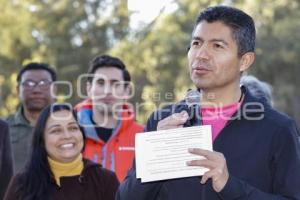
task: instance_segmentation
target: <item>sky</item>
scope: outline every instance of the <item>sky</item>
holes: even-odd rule
[[[159,13],[161,9],[165,6],[165,12],[170,12],[175,11],[176,7],[175,3],[171,3],[174,1],[172,0],[128,0],[128,6],[129,10],[133,13],[131,17],[131,22],[130,26],[133,28],[137,28],[141,23],[150,23]]]

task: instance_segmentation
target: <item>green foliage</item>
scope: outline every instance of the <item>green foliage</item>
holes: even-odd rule
[[[300,108],[299,104],[300,100],[300,92],[298,88],[300,85],[299,75],[300,71],[298,64],[300,61],[300,33],[300,16],[299,1],[292,0],[262,1],[257,0],[251,8],[250,14],[255,17],[257,28],[257,56],[256,61],[250,72],[253,73],[258,77],[268,82],[273,86],[274,90],[273,90],[275,106],[280,110],[294,117],[299,124],[300,120]]]
[[[0,26],[3,27],[0,33],[0,41],[2,45],[0,52],[0,73],[3,77],[7,77],[13,73],[17,73],[22,64],[28,63],[30,61],[38,61],[50,63],[58,72],[58,79],[71,81],[76,92],[76,78],[81,74],[87,71],[89,61],[97,54],[104,53],[128,33],[129,13],[127,7],[127,1],[121,0],[116,1],[102,0],[62,0],[58,1],[54,0],[30,0],[24,1],[16,0],[12,1],[0,0],[2,16],[0,20]],[[3,116],[15,109],[15,103],[11,106],[7,107],[7,102],[11,102],[11,97],[18,102],[14,84],[13,86],[7,78],[2,82],[1,105],[0,114]],[[79,100],[75,91],[71,99],[65,100],[74,103]],[[67,93],[66,88],[60,90],[60,97]]]

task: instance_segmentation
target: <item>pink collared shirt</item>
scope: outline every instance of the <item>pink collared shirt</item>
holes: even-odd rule
[[[213,141],[215,140],[221,131],[225,126],[227,122],[232,116],[239,108],[241,104],[240,102],[238,103],[237,103],[221,107],[207,107],[201,108],[202,119],[203,125],[211,125],[212,127],[212,137]]]

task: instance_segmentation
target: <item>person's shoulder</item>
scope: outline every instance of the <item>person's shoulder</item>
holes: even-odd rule
[[[144,125],[139,123],[135,121],[133,121],[133,124],[132,122],[131,127],[134,133],[137,132],[142,131],[144,129]]]
[[[9,117],[6,118],[6,122],[7,121],[9,125],[16,123],[18,120],[19,122],[21,118],[24,118],[23,113],[22,115],[23,111],[23,106],[21,103],[17,108],[15,112],[14,112],[7,116]]]
[[[275,109],[269,104],[265,102],[265,101],[254,96],[251,93],[247,92],[247,90],[244,86],[244,89],[246,89],[246,101],[243,108],[247,107],[248,105],[247,109],[250,108],[255,108],[252,112],[248,110],[246,111],[252,114],[255,113],[262,117],[260,121],[266,126],[272,126],[272,128],[283,128],[295,124],[294,120],[289,116],[286,114]]]
[[[96,171],[105,173],[107,173],[105,172],[110,170],[106,170],[105,168],[103,168],[101,164],[97,163],[85,158],[83,158],[84,168],[85,171]]]
[[[101,167],[98,168],[100,174],[102,174],[102,176],[109,178],[107,179],[111,178],[116,179],[116,174],[112,171],[108,169]]]
[[[274,141],[279,141],[284,142],[288,140],[291,141],[298,141],[299,135],[300,137],[297,125],[294,119],[291,118],[291,117],[284,113],[278,111],[272,108],[267,108],[265,112],[264,121],[265,119],[265,127],[268,127],[269,130],[268,133],[273,135]]]
[[[83,158],[84,166],[84,173],[89,174],[93,176],[96,176],[101,179],[116,179],[116,176],[114,172],[105,168],[102,167],[102,165],[94,162],[85,158]]]
[[[75,105],[74,110],[76,112],[78,112],[82,110],[91,110],[92,108],[92,103],[91,99],[86,99],[82,101]]]
[[[11,114],[6,118],[6,122],[9,124],[11,124],[15,122],[15,113],[12,114]]]
[[[8,127],[8,123],[5,121],[1,119],[0,120],[0,125],[1,129],[5,127]]]
[[[266,120],[270,121],[274,126],[283,127],[288,126],[295,123],[294,119],[291,118],[291,117],[284,113],[274,109],[270,107],[267,107],[265,110],[265,116],[264,116]]]

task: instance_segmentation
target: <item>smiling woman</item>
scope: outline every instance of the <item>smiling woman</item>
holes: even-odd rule
[[[45,145],[47,153],[49,158],[62,163],[66,163],[74,161],[82,151],[84,142],[83,141],[83,135],[76,120],[75,120],[70,111],[66,110],[63,110],[52,113],[46,124],[44,136],[45,138]]]
[[[53,199],[57,200],[64,199],[68,199],[77,200],[82,199],[113,200],[119,183],[114,173],[103,168],[99,165],[83,158],[81,153],[84,147],[84,142],[85,136],[83,131],[76,120],[76,116],[69,106],[61,104],[55,104],[45,108],[40,115],[34,132],[31,156],[26,166],[22,172],[13,177],[5,197],[6,200],[26,199],[30,200],[37,199]]]

